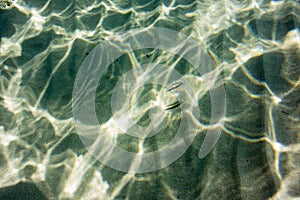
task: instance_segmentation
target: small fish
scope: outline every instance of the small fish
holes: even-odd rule
[[[168,88],[167,91],[170,91],[175,89],[181,86],[183,83],[182,81],[177,81],[179,82],[174,82],[176,83],[172,84],[172,87]]]
[[[180,106],[180,103],[177,101],[173,103],[168,105],[165,109],[165,110],[169,110],[174,109]]]

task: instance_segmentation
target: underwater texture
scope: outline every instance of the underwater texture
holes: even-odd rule
[[[269,199],[276,200],[300,199],[300,21],[300,6],[298,1],[241,0],[66,0],[15,0],[0,12],[0,199],[68,199],[133,200],[137,199],[158,200],[230,199],[257,200]],[[167,115],[165,128],[155,136],[141,141],[116,130],[111,123],[113,116],[111,105],[113,90],[121,77],[135,65],[152,63],[170,66],[179,71],[196,92],[199,114],[191,116],[198,129],[194,141],[180,158],[166,167],[148,173],[134,173],[122,172],[107,166],[90,154],[76,130],[72,107],[73,87],[81,65],[94,48],[103,41],[117,40],[120,34],[133,29],[150,27],[165,28],[179,32],[193,38],[212,58],[220,74],[211,75],[213,81],[216,75],[222,78],[226,95],[226,114],[221,128],[222,132],[212,151],[204,159],[198,156],[206,131],[215,128],[210,124],[211,110],[210,87],[217,85],[204,86],[201,76],[193,66],[180,56],[154,48],[139,49],[123,55],[114,61],[104,72],[98,83],[94,102],[97,118],[105,134],[110,136],[116,146],[130,152],[151,152],[167,145],[174,135],[180,123],[180,105],[172,95],[167,93],[162,95]],[[161,87],[150,84],[136,91],[129,107],[135,112],[136,121],[141,125],[149,124],[147,107],[156,94],[162,91]]]

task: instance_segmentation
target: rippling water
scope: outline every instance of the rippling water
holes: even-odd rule
[[[0,11],[0,191],[0,199],[181,199],[185,200],[194,199],[300,199],[300,77],[300,31],[300,7],[298,1],[226,0],[177,0],[133,0],[88,0],[76,1],[16,0]],[[140,141],[115,130],[111,123],[113,116],[110,104],[113,90],[122,75],[136,65],[153,63],[171,66],[182,74],[196,92],[200,112],[199,116],[193,116],[198,127],[197,135],[192,145],[178,160],[167,167],[153,172],[140,174],[121,172],[104,165],[89,153],[83,144],[75,128],[72,110],[72,92],[77,73],[84,60],[97,45],[104,41],[117,40],[121,33],[136,28],[148,28],[150,27],[167,28],[187,35],[195,40],[213,59],[224,83],[226,94],[226,115],[221,135],[214,149],[203,159],[199,159],[198,152],[205,136],[205,131],[213,128],[209,123],[211,112],[211,101],[208,87],[204,87],[199,73],[185,60],[168,52],[157,49],[147,49],[137,50],[122,56],[113,62],[106,70],[98,83],[95,101],[96,113],[100,125],[107,128],[103,131],[112,138],[116,145],[125,150],[135,152],[148,152],[156,150],[167,144],[175,134],[180,122],[180,111],[175,97],[169,92],[156,85],[147,85],[139,89],[130,101],[130,108],[136,113],[135,118],[141,126],[150,124],[146,114],[150,101],[157,99],[156,94],[163,92],[161,101],[167,111],[166,126],[157,136],[145,140],[141,147]]]

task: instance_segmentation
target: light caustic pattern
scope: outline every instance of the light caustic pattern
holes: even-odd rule
[[[107,42],[103,42],[96,47],[84,61],[79,70],[74,84],[73,99],[73,113],[78,133],[83,143],[92,154],[103,163],[111,167],[125,172],[138,173],[152,172],[166,167],[175,161],[189,148],[198,132],[198,121],[199,111],[197,94],[199,90],[188,82],[194,82],[195,75],[188,79],[175,70],[173,66],[157,64],[135,65],[121,77],[113,91],[111,97],[112,119],[108,125],[99,125],[95,110],[95,96],[98,83],[107,67],[115,60],[125,54],[141,49],[157,49],[172,53],[187,61],[201,74],[198,78],[202,80],[202,86],[208,87],[211,98],[210,104],[211,110],[209,129],[199,151],[199,157],[203,158],[212,150],[220,135],[224,121],[226,109],[224,84],[218,75],[220,72],[215,68],[214,63],[210,56],[201,49],[195,40],[191,40],[186,36],[170,29],[156,28],[135,29],[121,35],[117,42],[112,39]],[[172,140],[154,152],[145,152],[145,139],[156,135],[162,130],[162,135],[165,139],[169,132],[175,132],[167,128],[161,129],[167,124],[166,120],[168,110],[174,109],[180,106],[180,125],[176,134]],[[151,122],[146,126],[136,125],[142,118],[145,113],[140,111],[131,112],[132,108],[139,108],[140,106],[130,99],[143,99],[142,104],[147,104],[148,99],[141,94],[137,95],[136,90],[148,90],[144,87],[149,84],[161,86],[160,90],[157,86],[152,89],[152,94],[156,92],[155,97],[147,108]],[[138,153],[127,152],[115,146],[107,135],[114,135],[118,137],[122,132],[140,139],[138,143],[139,148]],[[173,103],[166,104],[169,96],[173,96]],[[108,129],[104,127],[119,127],[119,129]],[[169,121],[172,128],[175,121]],[[100,82],[100,87],[105,84]],[[164,94],[164,89],[169,92]]]
[[[139,199],[145,196],[150,199],[286,199],[299,197],[300,168],[299,163],[299,118],[300,112],[299,69],[299,4],[295,1],[226,1],[121,1],[17,1],[8,9],[1,11],[0,78],[0,143],[1,151],[0,174],[0,187],[5,188],[25,181],[33,183],[47,198],[98,199]],[[168,110],[167,125],[165,135],[159,134],[154,141],[139,146],[137,141],[127,138],[123,134],[109,135],[114,127],[110,126],[112,112],[107,108],[114,87],[120,77],[133,66],[152,63],[174,66],[196,91],[200,114],[196,121],[199,130],[194,142],[185,154],[171,165],[156,172],[141,174],[121,173],[102,164],[89,154],[81,142],[73,124],[72,111],[72,94],[75,77],[81,64],[86,56],[99,42],[117,38],[119,33],[135,28],[162,27],[178,31],[190,36],[200,44],[214,59],[223,79],[226,91],[227,111],[221,137],[212,152],[204,160],[198,159],[198,152],[206,131],[213,127],[209,126],[210,111],[209,87],[204,87],[201,78],[194,69],[181,59],[169,53],[152,49],[136,51],[120,58],[113,63],[99,84],[95,101],[99,122],[115,144],[129,151],[152,151],[168,143],[180,120],[180,114],[176,108]],[[132,101],[133,111],[145,113],[147,109],[147,104],[141,104],[139,97],[148,99],[155,98],[155,91],[163,91],[152,86],[144,91],[138,91]],[[167,105],[175,101],[171,95],[161,101]]]

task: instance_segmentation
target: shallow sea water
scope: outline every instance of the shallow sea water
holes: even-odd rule
[[[102,199],[133,200],[137,199],[154,200],[234,199],[253,200],[271,199],[275,200],[300,199],[300,43],[300,6],[298,1],[228,0],[102,0],[63,1],[53,0],[15,0],[11,5],[0,10],[0,199]],[[121,33],[138,28],[165,28],[180,32],[191,38],[212,57],[224,85],[226,96],[226,115],[221,127],[222,133],[212,151],[202,160],[198,156],[206,131],[216,127],[210,125],[211,109],[210,88],[204,86],[201,76],[193,66],[180,56],[154,48],[146,48],[127,53],[112,62],[99,79],[95,96],[95,114],[104,134],[111,138],[115,145],[124,150],[142,154],[163,148],[175,135],[181,120],[181,102],[177,102],[175,94],[170,89],[181,87],[181,82],[165,88],[159,85],[149,84],[139,88],[129,100],[129,109],[133,112],[135,122],[141,126],[149,126],[149,107],[159,99],[166,116],[166,124],[156,136],[142,140],[126,134],[112,124],[113,114],[111,107],[113,91],[121,77],[135,66],[153,63],[169,66],[182,74],[196,93],[195,97],[199,107],[199,116],[190,115],[198,128],[194,142],[181,157],[167,167],[148,173],[132,173],[122,172],[107,166],[91,155],[84,145],[75,125],[76,119],[72,113],[74,83],[84,60],[98,44],[104,41],[117,40]]]

